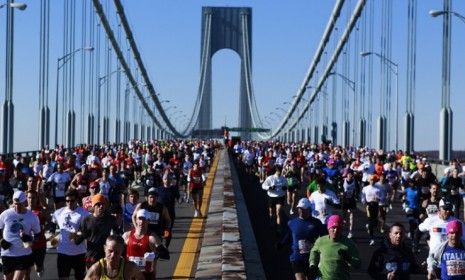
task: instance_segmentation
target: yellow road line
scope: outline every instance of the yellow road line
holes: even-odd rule
[[[203,235],[206,219],[193,218],[183,246],[175,269],[173,275],[173,279],[189,279],[195,277],[194,267],[198,260],[201,242]],[[208,209],[211,196],[211,192],[215,175],[217,169],[220,152],[215,155],[205,186],[202,201],[201,213],[205,216],[208,212]]]

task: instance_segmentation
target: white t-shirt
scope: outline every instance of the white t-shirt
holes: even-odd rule
[[[446,229],[448,222],[453,221],[458,219],[452,216],[445,220],[439,217],[439,215],[435,215],[425,219],[419,226],[419,230],[423,232],[429,231],[430,236],[429,247],[429,254],[435,252],[442,242],[446,241],[447,239]],[[465,240],[465,230],[462,234],[462,239]],[[461,227],[464,227],[463,222]]]
[[[286,191],[282,188],[287,186],[287,181],[285,177],[283,176],[278,176],[275,174],[268,176],[265,180],[262,185],[262,189],[267,191],[268,196],[271,197],[282,197],[286,195]],[[269,188],[273,186],[276,188],[272,189]]]
[[[32,236],[35,234],[39,234],[41,230],[39,221],[38,217],[29,210],[28,210],[23,214],[18,213],[12,208],[6,210],[0,214],[0,229],[3,229],[3,238],[7,241],[13,244],[11,246],[8,250],[1,249],[1,256],[10,256],[15,257],[20,256],[24,256],[32,254],[32,249],[29,247],[25,247],[20,237],[20,233],[21,231],[25,234]]]
[[[379,182],[375,184],[375,187],[379,189],[379,204],[380,206],[384,206],[389,198],[388,195],[391,193],[392,189],[388,183],[381,183]]]
[[[371,185],[366,185],[362,190],[362,198],[361,196],[362,203],[367,203],[379,201],[381,200],[381,194],[380,189]]]
[[[326,223],[326,219],[332,212],[332,208],[328,205],[328,201],[330,201],[334,204],[339,204],[340,202],[338,198],[334,192],[330,190],[326,189],[324,193],[320,193],[319,191],[315,191],[310,195],[309,200],[312,206],[312,216],[319,219],[324,224]]]
[[[71,181],[71,177],[70,177],[69,173],[65,172],[61,173],[55,172],[49,177],[48,182],[52,182],[52,181],[56,183],[55,188],[55,197],[59,198],[65,196],[66,186],[67,183]]]
[[[58,244],[57,248],[57,252],[63,254],[72,256],[86,253],[86,243],[84,242],[78,245],[75,244],[74,241],[69,239],[69,233],[75,233],[78,231],[81,221],[87,216],[91,214],[81,207],[77,207],[74,211],[69,209],[68,207],[62,207],[54,212],[52,216],[52,222],[56,224],[59,228],[61,237]]]

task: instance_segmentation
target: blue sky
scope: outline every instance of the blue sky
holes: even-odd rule
[[[125,0],[124,5],[135,38],[146,67],[156,90],[161,93],[162,99],[168,99],[186,114],[190,115],[197,92],[200,74],[201,6],[245,6],[253,8],[252,32],[252,60],[254,93],[262,116],[281,106],[287,109],[283,102],[290,101],[300,86],[323,33],[335,1],[325,0],[303,0],[281,1],[273,0],[237,1]],[[441,9],[443,4],[441,0],[418,0],[416,111],[415,146],[417,150],[436,149],[439,142],[438,127],[441,87],[442,27],[442,17],[432,18],[427,12],[432,9]],[[38,148],[38,119],[39,13],[39,0],[24,0],[29,5],[27,10],[15,13],[15,54],[14,77],[15,127],[15,151],[33,150]],[[213,56],[213,123],[216,128],[222,125],[236,126],[238,117],[240,61],[238,55],[229,50],[222,50]],[[454,118],[453,149],[465,149],[463,141],[465,134],[462,124],[465,119],[465,111],[460,106],[465,103],[463,70],[465,66],[465,24],[455,17],[452,21],[452,56],[451,101]],[[407,26],[407,1],[395,0],[393,4],[393,29],[392,60],[399,64],[400,116],[401,121],[405,110]],[[63,55],[62,46],[63,0],[51,0],[50,86],[49,90],[50,106],[54,108],[54,96],[56,73],[56,59]],[[374,51],[380,51],[380,19],[381,1],[374,1],[377,5],[376,9],[377,19],[375,30]],[[0,92],[4,93],[4,40],[0,40]],[[353,9],[357,1],[347,1],[337,25],[342,30],[345,26],[348,8]],[[379,61],[374,60],[374,95],[379,87]],[[452,10],[465,14],[465,1],[453,1]],[[110,21],[116,22],[113,4],[110,0]],[[0,22],[6,22],[5,9],[0,9]],[[5,37],[5,29],[0,27],[0,39]],[[379,106],[375,98],[374,111],[375,117]],[[318,69],[322,70],[325,64],[321,64]],[[398,129],[403,130],[402,121]],[[404,139],[401,132],[399,139]]]

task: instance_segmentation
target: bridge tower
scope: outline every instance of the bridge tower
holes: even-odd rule
[[[230,49],[236,52],[241,58],[241,73],[239,102],[239,127],[248,128],[252,127],[252,122],[249,99],[252,100],[251,63],[251,24],[252,12],[251,8],[237,7],[202,7],[202,27],[201,50],[201,75],[199,89],[199,95],[201,99],[199,117],[197,125],[197,129],[212,129],[212,107],[211,64],[212,58],[215,53],[222,49]],[[247,132],[241,132],[241,137],[248,139],[250,138],[251,133]]]

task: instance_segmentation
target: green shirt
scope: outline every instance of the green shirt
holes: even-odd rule
[[[310,253],[309,262],[310,265],[318,266],[320,271],[322,280],[336,279],[341,280],[346,279],[350,279],[350,268],[352,267],[356,268],[360,267],[361,263],[358,250],[356,247],[354,242],[344,236],[340,236],[338,240],[334,241],[329,238],[328,234],[317,239]]]

